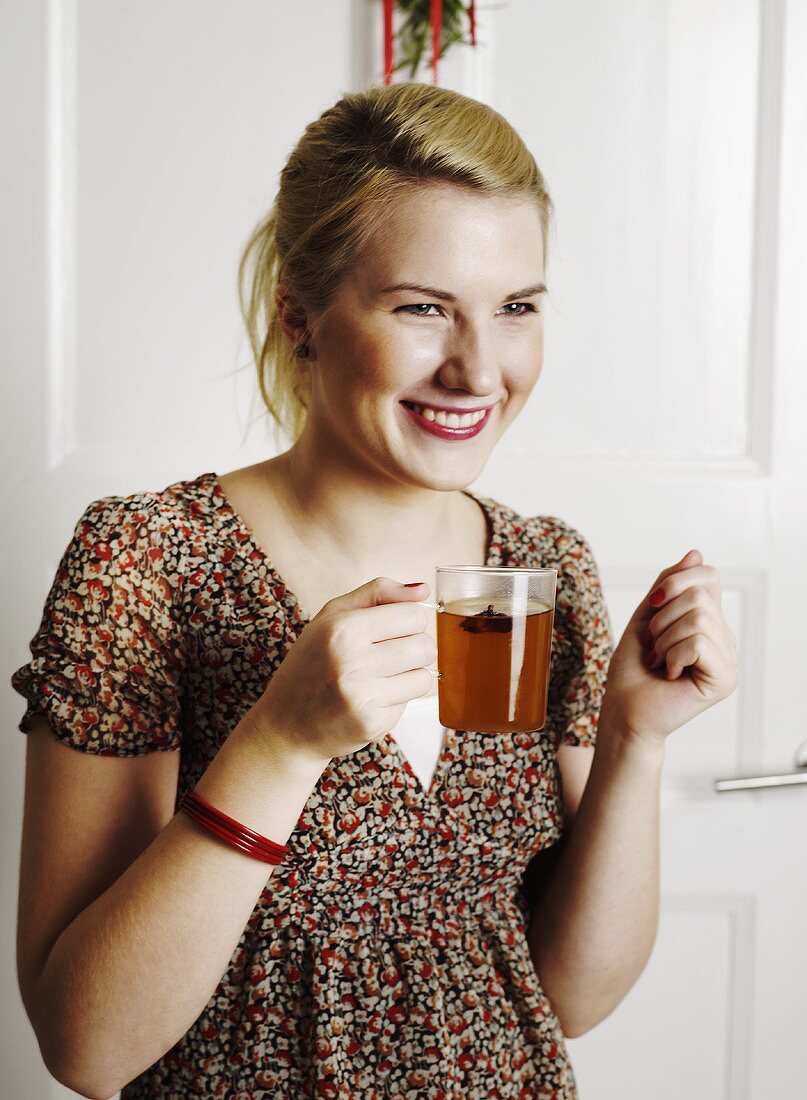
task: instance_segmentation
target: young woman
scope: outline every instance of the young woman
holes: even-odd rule
[[[738,651],[722,614],[719,576],[695,550],[659,573],[615,651],[593,552],[582,534],[557,516],[527,516],[468,489],[541,376],[549,194],[533,158],[506,120],[483,104],[429,85],[401,84],[346,96],[309,126],[284,168],[275,205],[249,241],[241,266],[242,300],[266,406],[294,439],[290,449],[252,467],[177,482],[160,491],[96,500],[82,514],[52,586],[28,664],[14,672],[13,685],[30,703],[19,726],[28,736],[18,948],[20,989],[48,1067],[57,1078],[86,1096],[161,1097],[575,1097],[564,1039],[591,1029],[619,1004],[647,962],[657,929],[659,784],[666,736],[735,688]],[[548,721],[541,731],[509,737],[440,728],[435,698],[435,614],[427,606],[436,564],[558,568]]]

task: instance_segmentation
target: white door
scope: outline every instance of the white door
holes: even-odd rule
[[[275,450],[261,413],[236,298],[237,261],[249,233],[273,197],[284,160],[305,127],[343,92],[371,80],[377,34],[364,23],[376,5],[341,0],[231,0],[137,0],[5,0],[0,7],[0,140],[3,246],[0,250],[2,361],[4,585],[2,713],[6,733],[0,751],[1,874],[0,1098],[58,1100],[73,1095],[47,1074],[18,994],[14,964],[14,935],[26,735],[15,730],[25,705],[8,683],[12,671],[24,663],[62,552],[85,505],[100,497],[157,488],[210,470],[221,472],[268,457]]]
[[[663,788],[661,925],[652,960],[636,986],[609,1019],[569,1045],[583,1100],[788,1100],[805,1094],[803,992],[807,986],[806,786],[716,794],[714,778],[789,770],[796,747],[807,735],[799,692],[801,625],[807,618],[803,564],[807,558],[807,356],[801,323],[807,292],[807,9],[795,0],[690,0],[544,3],[508,0],[478,7],[479,50],[459,49],[441,65],[441,83],[490,102],[515,124],[535,153],[558,207],[549,263],[546,363],[535,394],[474,488],[526,512],[558,514],[583,531],[596,552],[617,638],[654,575],[695,546],[722,572],[726,614],[741,646],[741,682],[737,693],[670,737]],[[235,265],[248,232],[271,198],[284,157],[306,124],[346,89],[362,87],[380,71],[380,5],[373,0],[295,0],[295,4],[142,0],[136,5],[100,0],[6,1],[0,37],[4,171],[0,183],[10,247],[1,251],[4,323],[4,483],[7,673],[23,663],[60,555],[88,501],[257,461],[275,450],[260,413],[235,300]],[[22,704],[3,680],[2,838],[4,998],[0,1093],[28,1100],[70,1095],[46,1073],[15,988],[13,933],[25,737],[15,731]]]
[[[807,1096],[807,1009],[807,786],[776,786],[756,792],[715,793],[715,778],[792,771],[795,750],[807,737],[801,693],[803,624],[807,619],[807,329],[807,4],[737,0],[548,4],[510,0],[481,31],[490,48],[488,100],[517,126],[544,170],[557,207],[557,231],[548,271],[550,296],[544,376],[482,481],[491,496],[504,489],[520,508],[561,515],[588,535],[598,559],[617,638],[658,572],[696,547],[722,572],[725,611],[741,649],[740,685],[734,695],[670,736],[662,796],[662,914],[656,947],[646,971],[617,1010],[589,1034],[568,1043],[583,1100],[795,1100]]]

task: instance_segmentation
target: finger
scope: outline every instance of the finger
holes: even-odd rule
[[[429,634],[425,633],[379,641],[372,646],[366,668],[376,677],[391,677],[403,672],[429,666],[437,657],[437,647],[435,641]]]
[[[682,559],[672,566],[660,572],[648,591],[652,592],[669,576],[681,569],[702,564],[703,556],[699,550],[694,549],[687,552]]]
[[[416,602],[405,602],[380,604],[370,607],[355,609],[344,613],[342,617],[347,638],[360,639],[364,642],[382,642],[391,638],[403,637],[422,633],[428,629],[430,613]]]
[[[701,552],[695,549],[687,552],[679,562],[658,574],[657,578],[649,588],[646,595],[635,609],[629,625],[638,627],[641,637],[644,633],[648,618],[653,615],[657,605],[651,604],[649,598],[660,591],[666,597],[665,585],[669,583],[669,578],[681,570],[688,570],[699,567],[702,561]]]
[[[666,602],[661,609],[652,616],[647,624],[642,640],[644,645],[648,647],[655,645],[673,624],[685,618],[698,630],[708,625],[715,638],[723,638],[727,644],[734,641],[720,608],[715,602],[711,593],[705,587],[696,584],[686,589],[678,596]]]
[[[405,583],[381,576],[372,579],[353,590],[335,597],[326,602],[317,617],[327,617],[336,612],[344,612],[400,603],[411,603],[425,598],[432,593],[430,586],[424,582],[412,587]]]
[[[421,667],[383,678],[377,700],[378,706],[397,706],[418,697],[434,694],[436,681],[431,670]]]
[[[719,572],[714,566],[703,564],[668,572],[666,577],[649,592],[647,602],[652,609],[657,610],[675,599],[688,589],[697,586],[702,587],[719,608],[721,604],[722,594]]]
[[[649,652],[647,662],[649,667],[656,667],[664,664],[666,657],[675,646],[692,635],[699,634],[709,639],[724,656],[733,663],[733,656],[730,635],[719,618],[710,607],[697,606],[677,618],[648,644]],[[655,658],[650,660],[651,655]]]
[[[726,688],[726,695],[736,683],[736,669],[710,637],[699,633],[694,633],[679,641],[668,650],[662,663],[658,667],[668,681],[676,680],[688,669],[693,669],[693,677]]]

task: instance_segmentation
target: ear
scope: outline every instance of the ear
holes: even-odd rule
[[[306,309],[297,294],[286,284],[279,284],[276,290],[275,299],[278,321],[284,333],[293,345],[297,345],[310,336],[309,320]]]

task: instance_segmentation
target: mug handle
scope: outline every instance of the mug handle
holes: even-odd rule
[[[428,601],[415,601],[421,606],[433,609],[439,614],[444,610],[444,605],[440,602],[436,603]],[[437,669],[431,666],[423,666],[439,680],[443,679],[443,674]]]

